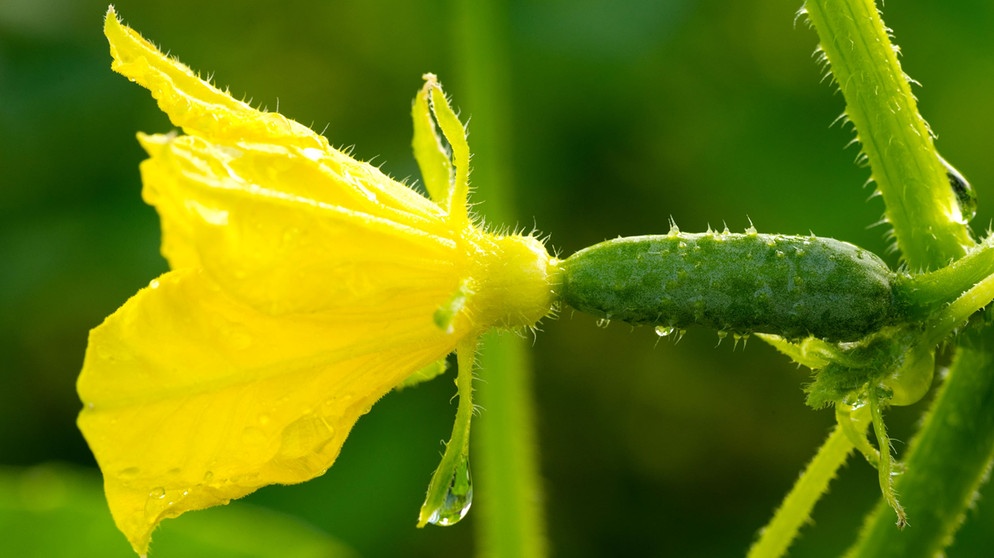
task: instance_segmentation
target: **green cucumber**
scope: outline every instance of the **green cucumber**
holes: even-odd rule
[[[669,234],[614,239],[583,249],[559,263],[562,271],[557,291],[562,301],[574,309],[604,318],[634,324],[683,329],[694,324],[737,334],[768,333],[791,339],[813,336],[831,341],[855,341],[896,321],[895,285],[897,277],[878,256],[851,244],[829,238],[758,234],[751,229],[744,234],[710,232],[697,234],[681,233],[674,228]]]

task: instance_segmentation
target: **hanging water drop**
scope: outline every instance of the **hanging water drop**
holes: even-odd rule
[[[977,196],[974,189],[961,173],[944,159],[939,155],[939,159],[945,168],[948,181],[953,192],[956,197],[962,218],[967,222],[973,219],[976,214],[977,208]]]
[[[677,332],[677,328],[673,326],[667,326],[659,325],[654,328],[655,333],[660,337],[666,337],[672,335]]]
[[[467,456],[462,455],[457,464],[448,485],[443,502],[432,512],[427,521],[433,525],[444,526],[453,525],[461,520],[468,512],[472,504],[473,490],[471,475]]]

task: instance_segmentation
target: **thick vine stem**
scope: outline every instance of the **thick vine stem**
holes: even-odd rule
[[[936,269],[961,256],[973,243],[942,163],[934,147],[931,132],[918,111],[907,76],[902,71],[893,46],[873,0],[807,0],[804,9],[818,33],[821,42],[820,47],[846,100],[846,116],[854,125],[863,149],[872,169],[872,175],[887,207],[886,218],[893,227],[898,248],[913,269]]]
[[[856,130],[887,208],[887,219],[893,227],[898,247],[912,270],[938,269],[963,256],[973,244],[927,128],[917,111],[906,76],[901,71],[894,48],[872,0],[808,0],[804,7],[819,36],[822,50],[847,103],[846,113]],[[957,352],[941,390],[905,457],[905,471],[894,485],[914,525],[900,532],[893,525],[893,512],[882,502],[868,519],[858,542],[849,552],[851,558],[910,557],[933,557],[949,545],[990,465],[994,443],[994,350],[990,325],[970,329],[956,338]],[[948,300],[959,295],[923,281],[921,294]],[[929,327],[937,331],[960,319],[959,311]],[[974,305],[975,288],[970,288],[961,298],[963,307]]]

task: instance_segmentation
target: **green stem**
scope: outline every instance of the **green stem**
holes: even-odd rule
[[[893,510],[897,518],[896,523],[897,527],[903,529],[907,524],[907,515],[902,505],[898,502],[893,480],[894,464],[890,439],[887,433],[882,414],[883,409],[878,390],[871,388],[868,393],[870,410],[872,418],[872,424],[879,448],[878,471],[878,478],[884,502]]]
[[[947,306],[927,323],[925,342],[934,345],[943,341],[957,328],[962,326],[972,315],[991,303],[994,298],[994,275],[991,275],[978,283]]]
[[[906,306],[906,317],[926,318],[936,314],[958,297],[994,274],[994,236],[988,238],[981,244],[973,248],[963,257],[938,270],[928,273],[899,278],[897,284],[897,295],[901,303]]]
[[[897,244],[907,262],[916,269],[939,268],[964,254],[966,248],[973,244],[943,166],[934,148],[931,132],[919,113],[907,79],[900,66],[894,49],[873,0],[806,0],[805,9],[820,38],[820,46],[830,64],[834,77],[846,100],[846,115],[855,127],[864,152],[872,168],[872,175],[887,207],[886,216],[893,228]]]
[[[484,411],[476,422],[473,445],[478,497],[478,555],[495,558],[542,557],[547,553],[531,385],[531,369],[525,340],[509,332],[485,334],[479,357],[482,379],[477,385],[476,399]],[[472,117],[471,130],[474,153],[472,180],[478,199],[486,201],[477,208],[492,222],[510,226],[515,221],[513,181],[510,175],[509,134],[505,127],[511,120],[507,104],[509,76],[503,50],[506,7],[498,0],[461,0],[456,3],[457,15],[453,23],[456,59],[464,111]]]
[[[509,332],[492,332],[484,337],[484,351],[479,359],[486,378],[478,383],[477,399],[485,410],[477,420],[474,442],[481,521],[476,522],[480,540],[477,555],[495,558],[513,557],[536,558],[547,555],[542,499],[543,495],[538,469],[538,456],[531,395],[531,369],[524,340]]]
[[[749,551],[748,558],[777,558],[785,555],[791,543],[796,537],[801,526],[809,520],[813,508],[819,499],[827,490],[829,484],[855,447],[841,425],[837,425],[804,471],[767,526],[761,531],[760,538]],[[862,429],[865,430],[868,421],[862,421]]]
[[[919,433],[911,442],[905,461],[904,473],[896,480],[895,488],[910,519],[910,525],[901,532],[894,527],[893,512],[882,501],[868,519],[858,542],[848,554],[849,558],[917,557],[930,558],[939,554],[950,542],[983,480],[994,453],[994,343],[991,328],[979,328],[963,334],[959,349],[931,412]]]

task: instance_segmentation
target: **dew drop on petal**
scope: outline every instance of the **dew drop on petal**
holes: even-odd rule
[[[123,479],[128,480],[136,478],[141,472],[138,467],[129,467],[119,471],[118,475]]]
[[[325,153],[320,149],[315,148],[311,147],[306,148],[302,149],[302,155],[308,159],[312,161],[317,161],[321,160]]]

